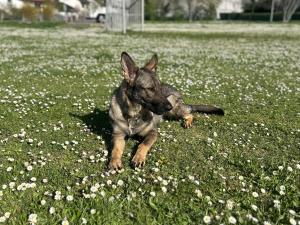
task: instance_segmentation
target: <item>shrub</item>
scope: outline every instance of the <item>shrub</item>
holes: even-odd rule
[[[52,19],[54,15],[55,9],[54,5],[50,4],[48,4],[44,6],[42,12],[44,20],[50,20]]]
[[[221,20],[245,20],[262,21],[269,21],[270,19],[270,13],[230,13],[221,13],[220,16]],[[274,13],[274,17],[273,20],[276,21],[282,21],[283,16],[282,13]],[[300,20],[300,13],[296,13],[292,16],[292,20]]]
[[[29,3],[25,3],[20,10],[22,14],[23,18],[24,19],[32,22],[36,20],[37,19],[38,11],[34,6]]]
[[[12,6],[11,7],[10,5],[9,10],[10,13],[5,14],[5,19],[19,20],[22,19],[22,15],[21,10]]]

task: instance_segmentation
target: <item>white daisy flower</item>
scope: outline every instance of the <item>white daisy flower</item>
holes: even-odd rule
[[[73,199],[74,199],[72,195],[67,195],[66,200],[69,201],[73,201]]]
[[[203,217],[203,220],[205,224],[210,224],[211,222],[211,217],[207,215]]]
[[[30,165],[29,166],[28,165],[26,169],[29,171],[30,171],[34,168]]]
[[[228,222],[231,224],[236,224],[236,222],[237,222],[235,217],[231,216],[228,218]]]
[[[97,192],[98,190],[99,189],[95,186],[93,186],[90,188],[91,192]]]
[[[87,219],[86,218],[82,218],[82,224],[87,224]]]
[[[69,225],[69,222],[66,217],[65,217],[62,222],[61,225]]]
[[[226,207],[230,210],[232,210],[234,206],[234,202],[230,200],[227,200]]]
[[[103,198],[105,196],[105,192],[103,191],[101,191],[100,194]]]
[[[289,221],[291,225],[296,225],[297,223],[295,219],[294,218],[290,218]]]
[[[157,194],[153,191],[151,191],[150,194],[152,197],[155,197],[156,195]]]
[[[30,214],[28,218],[28,222],[32,224],[36,224],[37,222],[37,214]]]
[[[46,200],[42,199],[41,201],[41,205],[45,205],[46,204]]]
[[[124,183],[123,180],[118,180],[117,184],[120,186],[123,186]]]
[[[198,198],[201,198],[203,196],[201,191],[198,189],[196,189],[195,192]]]
[[[258,207],[256,205],[252,204],[251,207],[254,211],[257,211]]]
[[[10,212],[6,212],[4,215],[4,218],[5,216],[8,220],[10,217],[11,213]]]
[[[54,207],[50,207],[49,212],[50,214],[54,214],[55,212],[55,208]]]
[[[167,188],[163,186],[164,187],[161,187],[162,190],[165,194],[167,192]]]
[[[7,218],[5,216],[1,216],[0,219],[0,223],[4,223],[5,222]]]

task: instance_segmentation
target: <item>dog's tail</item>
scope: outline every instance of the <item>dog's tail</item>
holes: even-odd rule
[[[191,110],[191,112],[196,112],[201,113],[212,114],[221,115],[223,116],[225,114],[223,109],[213,106],[205,105],[189,105],[189,106]]]

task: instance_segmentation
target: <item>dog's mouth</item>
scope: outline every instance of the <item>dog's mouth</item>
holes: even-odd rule
[[[161,115],[171,110],[172,110],[173,107],[170,102],[166,99],[159,99],[163,101],[152,100],[152,101],[139,96],[135,93],[131,96],[133,101],[141,105],[145,108],[158,115]]]

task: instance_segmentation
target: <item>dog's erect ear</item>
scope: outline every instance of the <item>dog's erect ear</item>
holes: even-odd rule
[[[132,84],[136,75],[136,73],[138,69],[135,64],[135,63],[132,59],[126,52],[122,52],[121,57],[121,63],[123,75],[125,80],[130,84]]]
[[[158,58],[157,54],[154,54],[150,60],[144,67],[153,72],[156,72],[158,62]]]

